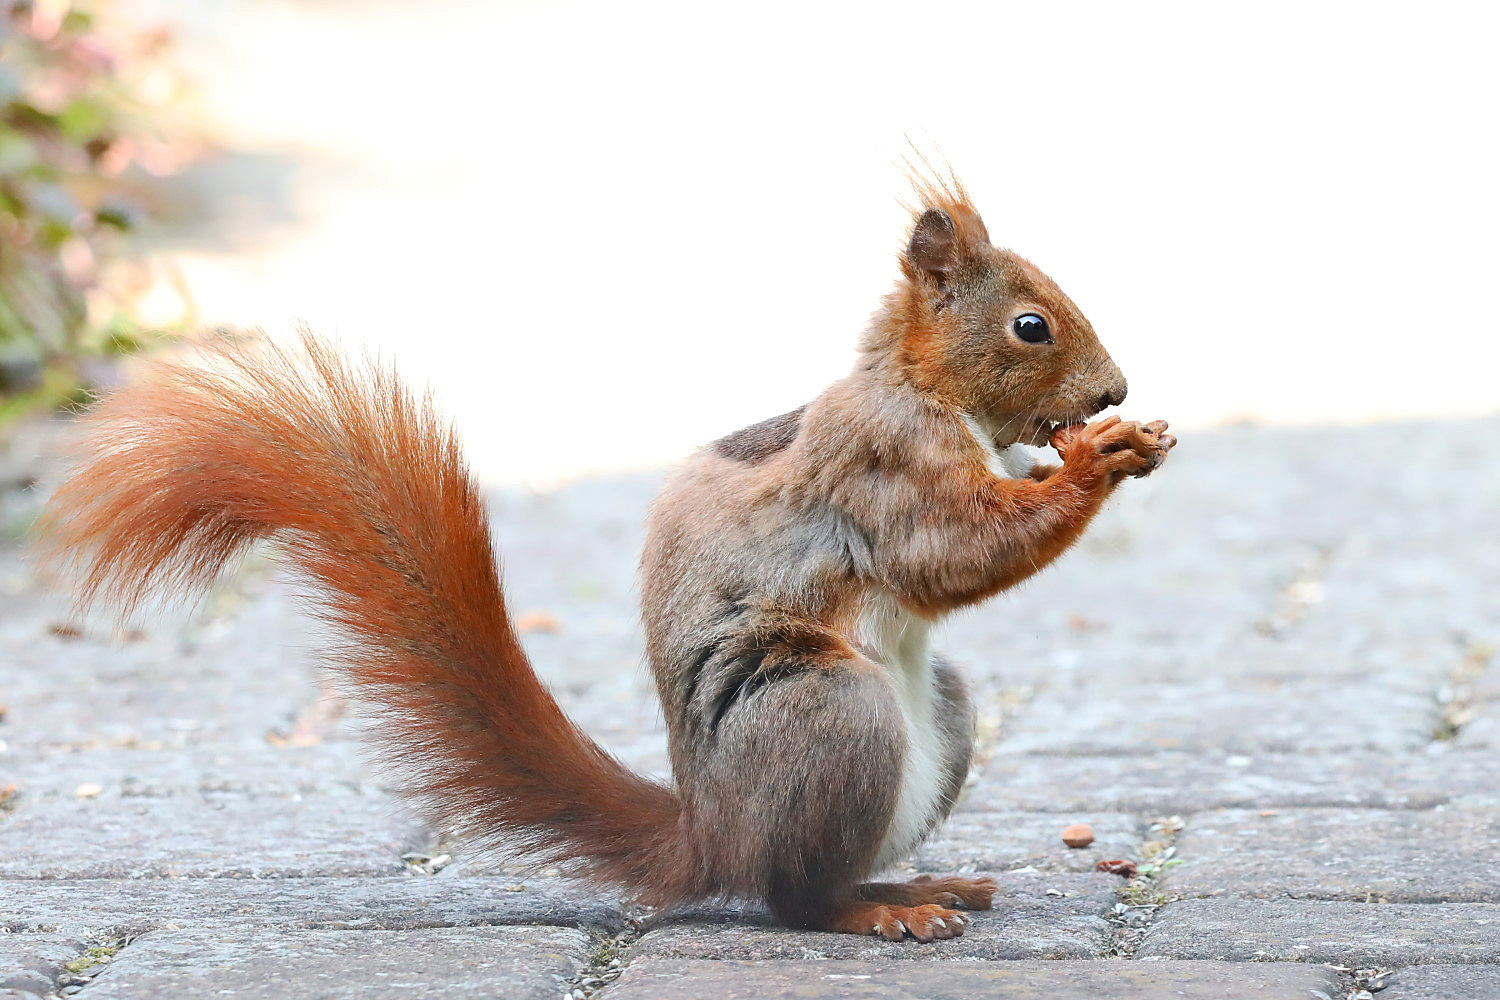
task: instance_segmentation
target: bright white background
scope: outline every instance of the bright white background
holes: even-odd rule
[[[1127,416],[1170,419],[1183,428],[1236,419],[1293,422],[1486,413],[1500,409],[1496,230],[1500,219],[1495,8],[1472,4],[732,4],[131,0],[130,8],[179,20],[204,107],[234,149],[289,157],[299,167],[286,194],[297,217],[215,249],[183,247],[179,261],[206,319],[285,329],[299,317],[341,337],[395,353],[403,370],[434,385],[488,481],[528,481],[669,462],[702,441],[802,403],[848,367],[855,339],[895,274],[905,136],[942,150],[971,188],[996,240],[1035,260],[1081,304],[1132,383]]]

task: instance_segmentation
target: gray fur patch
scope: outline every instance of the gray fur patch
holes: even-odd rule
[[[734,432],[715,442],[715,447],[719,454],[736,461],[754,465],[788,448],[796,438],[805,406]]]

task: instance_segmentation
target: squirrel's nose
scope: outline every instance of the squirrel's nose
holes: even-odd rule
[[[1098,398],[1096,412],[1101,411],[1111,406],[1117,406],[1123,403],[1127,394],[1127,386],[1123,381],[1112,387]]]

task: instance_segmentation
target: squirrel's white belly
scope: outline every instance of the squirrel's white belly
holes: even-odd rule
[[[859,623],[860,640],[877,653],[878,660],[890,676],[902,713],[906,737],[906,749],[896,810],[877,855],[876,869],[885,868],[909,854],[918,845],[932,825],[939,808],[943,783],[943,754],[936,711],[935,683],[928,646],[930,624],[905,612],[892,600],[878,599],[868,603]]]

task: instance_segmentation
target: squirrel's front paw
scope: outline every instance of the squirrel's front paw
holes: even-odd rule
[[[1067,463],[1081,461],[1107,472],[1112,483],[1126,476],[1144,477],[1160,466],[1177,442],[1176,436],[1166,433],[1169,424],[1163,420],[1146,424],[1110,417],[1094,424],[1065,426],[1055,431],[1050,442]]]

